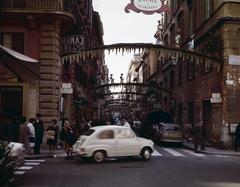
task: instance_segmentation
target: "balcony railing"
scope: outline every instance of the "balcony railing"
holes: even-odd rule
[[[4,10],[4,8],[19,9],[35,9],[42,10],[40,9],[49,10],[61,10],[65,9],[65,5],[67,1],[68,0],[1,0],[1,5]]]

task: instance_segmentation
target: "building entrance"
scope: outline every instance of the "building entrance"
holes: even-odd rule
[[[211,105],[210,100],[205,100],[207,101],[202,101],[203,113],[203,135],[206,140],[209,141],[211,140],[212,130],[212,125],[211,114],[212,116]]]
[[[23,109],[23,90],[22,86],[0,86],[0,124],[5,123],[3,122],[9,119],[7,118],[14,118],[14,117],[22,115]]]

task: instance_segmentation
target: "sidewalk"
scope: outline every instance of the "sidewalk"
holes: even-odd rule
[[[210,146],[206,146],[206,148],[205,146],[206,150],[200,150],[199,148],[199,152],[207,154],[221,155],[226,156],[239,156],[240,158],[240,150],[237,152],[231,149],[226,150],[224,149],[220,149],[214,148]],[[194,147],[193,143],[189,142],[188,142],[184,140],[183,145],[184,146],[189,149],[194,150]]]
[[[49,158],[64,157],[66,156],[66,154],[64,150],[62,149],[56,149],[54,154],[51,154],[50,155],[49,150],[45,149],[41,149],[40,154],[35,154],[25,155],[25,159],[38,159]]]

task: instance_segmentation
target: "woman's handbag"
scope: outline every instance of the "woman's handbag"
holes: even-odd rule
[[[47,132],[46,139],[48,140],[51,139],[49,140],[54,140],[55,136],[55,131],[53,130],[48,130]]]

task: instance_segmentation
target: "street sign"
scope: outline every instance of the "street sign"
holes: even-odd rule
[[[69,35],[71,36],[66,36],[62,38],[61,43],[61,49],[63,53],[77,53],[83,50],[84,48],[84,36],[82,35]]]
[[[70,83],[62,83],[61,92],[63,94],[72,94],[73,92],[72,84]]]
[[[240,55],[229,55],[229,65],[240,65]]]

